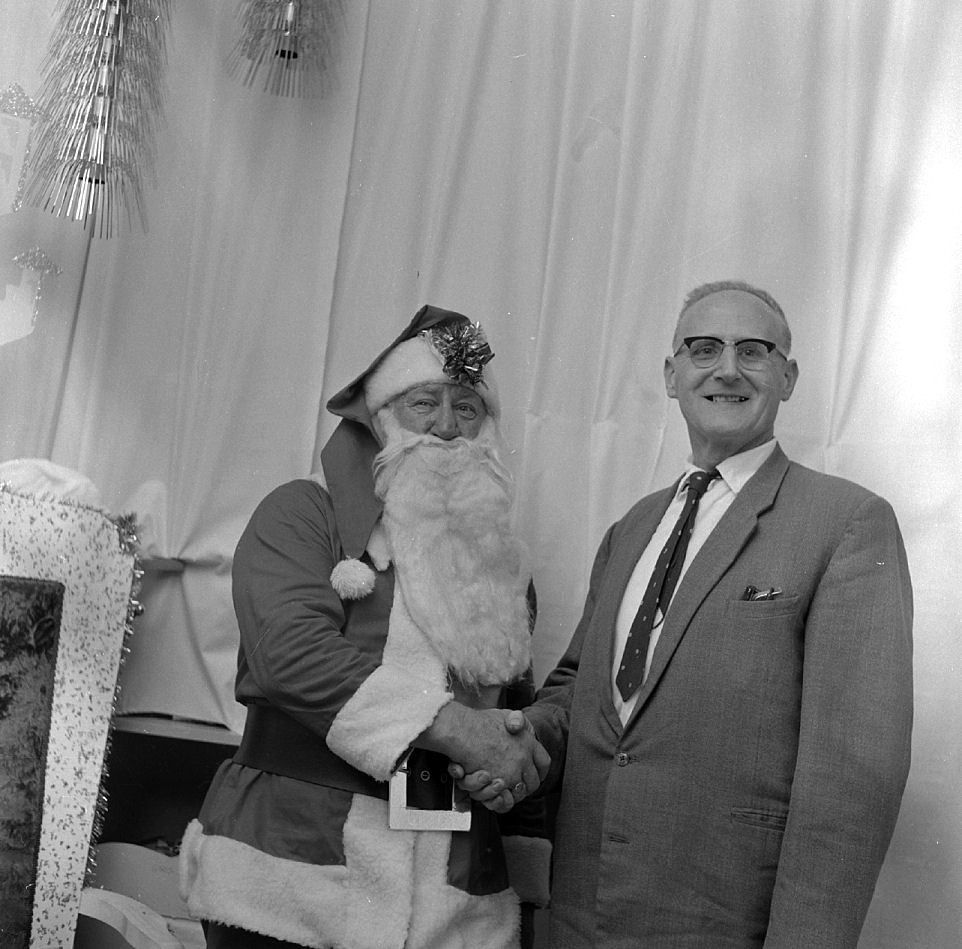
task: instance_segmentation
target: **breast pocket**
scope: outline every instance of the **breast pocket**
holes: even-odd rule
[[[802,597],[798,595],[785,595],[772,600],[759,600],[755,601],[735,600],[730,602],[728,612],[729,622],[736,627],[763,627],[778,628],[786,623],[790,624],[801,608]]]
[[[773,694],[786,697],[797,684],[800,675],[803,646],[804,601],[800,595],[789,595],[766,601],[730,601],[723,621],[717,629],[715,643],[717,660],[726,673],[728,683],[738,690],[743,690],[759,699],[771,700]]]

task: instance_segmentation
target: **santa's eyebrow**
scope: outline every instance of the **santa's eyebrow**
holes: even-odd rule
[[[426,394],[437,395],[445,387],[444,384],[418,384],[408,389],[401,393],[401,397],[408,397],[417,394]]]

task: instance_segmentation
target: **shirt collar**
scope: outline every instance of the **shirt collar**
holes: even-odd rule
[[[716,466],[722,480],[734,494],[738,493],[777,448],[777,439],[773,438],[763,444],[729,457]],[[700,469],[694,464],[689,456],[676,493],[676,498],[681,494],[688,478],[691,473]]]

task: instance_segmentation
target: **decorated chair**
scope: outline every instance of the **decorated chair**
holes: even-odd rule
[[[148,949],[179,949],[183,945],[156,912],[136,900],[83,886],[94,868],[92,848],[106,804],[101,788],[120,661],[134,612],[139,575],[132,524],[70,497],[67,492],[35,493],[5,479],[6,466],[0,465],[0,944],[6,949],[64,949],[73,945],[79,913],[105,920],[131,945]]]

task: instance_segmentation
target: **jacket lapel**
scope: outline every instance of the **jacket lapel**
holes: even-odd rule
[[[634,713],[628,724],[632,723],[651,695],[688,628],[693,617],[710,592],[733,563],[754,532],[760,514],[772,506],[790,462],[780,448],[776,446],[772,454],[742,489],[692,561],[672,599],[662,632],[655,649],[649,673],[641,689]]]

